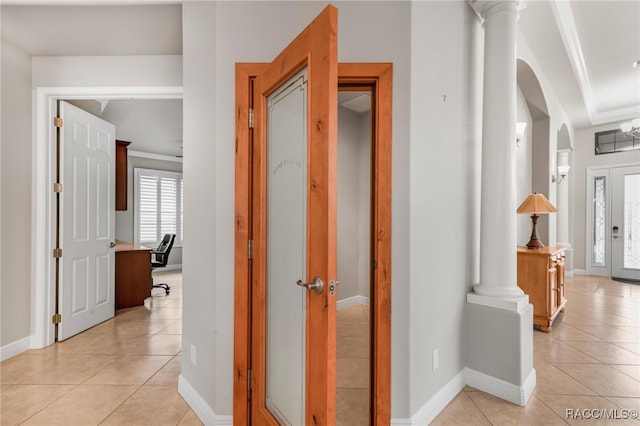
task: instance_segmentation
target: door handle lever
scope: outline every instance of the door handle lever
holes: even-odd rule
[[[323,284],[322,280],[318,277],[317,276],[313,279],[313,283],[305,283],[301,281],[303,280],[298,280],[296,284],[299,286],[306,288],[308,290],[315,290],[316,294],[321,294],[323,289]]]

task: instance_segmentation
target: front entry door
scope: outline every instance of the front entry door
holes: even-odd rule
[[[253,224],[252,377],[251,424],[322,425],[335,424],[336,195],[337,133],[337,10],[329,5],[254,81],[255,113]]]
[[[60,195],[59,222],[62,256],[60,260],[58,296],[58,311],[62,316],[57,335],[58,340],[66,339],[114,316],[115,305],[114,266],[114,250],[110,244],[115,241],[115,175],[115,126],[68,103],[59,101],[59,116],[64,120],[60,133],[60,166],[63,188]]]
[[[613,167],[612,205],[611,256],[611,277],[626,280],[640,281],[640,166]]]

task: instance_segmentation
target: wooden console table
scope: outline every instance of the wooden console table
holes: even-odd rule
[[[143,305],[145,299],[151,295],[151,262],[150,264],[151,249],[146,247],[139,246],[129,243],[125,243],[117,241],[115,248],[115,308],[120,309]]]
[[[517,255],[517,273],[518,285],[528,296],[534,308],[534,314],[533,321],[534,325],[538,325],[540,330],[544,332],[551,332],[553,321],[559,313],[564,311],[566,301],[564,288],[565,284],[565,247],[544,247],[540,249],[530,249],[518,246]]]

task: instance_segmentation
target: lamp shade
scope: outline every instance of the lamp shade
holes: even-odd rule
[[[527,196],[527,197],[517,209],[517,213],[531,214],[532,224],[532,232],[530,240],[527,244],[526,247],[530,249],[540,249],[544,247],[544,245],[540,240],[537,233],[536,226],[539,214],[556,213],[558,211],[543,194],[534,193]]]
[[[529,195],[521,204],[517,209],[517,213],[522,214],[537,214],[554,213],[558,212],[558,209],[550,203],[550,201],[542,194],[533,193]]]

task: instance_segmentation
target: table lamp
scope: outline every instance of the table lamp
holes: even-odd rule
[[[558,212],[557,208],[551,204],[547,198],[542,194],[533,193],[527,196],[526,198],[517,209],[517,214],[531,214],[531,217],[533,225],[532,233],[529,241],[526,245],[527,248],[532,249],[539,249],[544,247],[544,245],[540,240],[537,233],[536,226],[539,214],[545,214]]]

